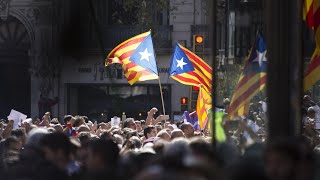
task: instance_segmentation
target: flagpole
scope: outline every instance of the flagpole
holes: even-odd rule
[[[163,111],[163,115],[167,114],[165,113],[165,109],[163,95],[162,88],[160,80],[160,75],[158,79],[159,85],[161,98]]]
[[[163,111],[163,115],[167,114],[165,112],[165,110],[164,101],[162,89],[160,78],[160,75],[158,75],[158,79],[160,91],[162,105]],[[154,49],[153,48],[154,52],[155,59],[156,61],[156,54]],[[149,29],[149,30],[151,34],[151,29]],[[157,64],[157,61],[156,62]]]

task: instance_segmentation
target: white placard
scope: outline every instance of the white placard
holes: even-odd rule
[[[13,109],[12,109],[8,117],[8,120],[12,120],[14,121],[13,128],[14,129],[20,128],[19,127],[20,124],[21,126],[21,122],[25,120],[27,117],[28,116],[20,112]]]
[[[120,117],[116,117],[116,116],[112,118],[111,119],[111,126],[113,127],[117,127],[118,128],[120,124]]]

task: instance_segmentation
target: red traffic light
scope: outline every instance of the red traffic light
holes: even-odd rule
[[[187,104],[188,102],[188,98],[186,97],[182,97],[181,100],[181,104]]]
[[[193,86],[193,91],[199,91],[199,87],[197,86]]]

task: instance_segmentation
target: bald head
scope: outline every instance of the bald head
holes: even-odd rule
[[[192,125],[188,122],[184,123],[183,123],[180,128],[181,128],[182,132],[183,131],[187,138],[190,138],[194,136],[194,130]]]
[[[171,139],[174,139],[180,137],[185,137],[185,136],[182,130],[178,129],[174,129],[171,133]]]

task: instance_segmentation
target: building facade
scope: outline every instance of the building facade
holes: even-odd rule
[[[75,114],[88,115],[91,119],[106,120],[115,115],[120,117],[124,111],[127,116],[144,119],[148,110],[155,106],[162,112],[159,83],[157,80],[136,83],[133,87],[128,84],[124,76],[121,66],[115,65],[106,68],[103,63],[107,55],[113,48],[123,41],[135,35],[151,29],[164,98],[166,114],[181,114],[180,97],[190,97],[190,87],[181,84],[170,78],[168,74],[173,47],[177,42],[192,50],[192,34],[205,35],[205,50],[200,56],[211,66],[213,58],[209,55],[212,38],[210,34],[211,0],[194,0],[142,1],[142,6],[137,9],[129,8],[130,13],[138,15],[133,17],[129,14],[121,14],[121,8],[126,5],[124,1],[110,0],[94,0],[90,1],[68,0],[0,0],[0,81],[2,85],[0,89],[0,117],[5,118],[13,108],[24,113],[31,117],[41,116],[45,111],[51,111],[54,117],[62,117],[66,114]],[[220,63],[227,57],[227,64],[241,63],[251,45],[254,40],[254,32],[258,29],[263,29],[262,4],[260,9],[254,9],[260,1],[242,1],[232,0],[227,3],[223,0],[218,1],[217,44],[220,54],[217,59]],[[156,7],[155,2],[166,2],[162,8]]]

